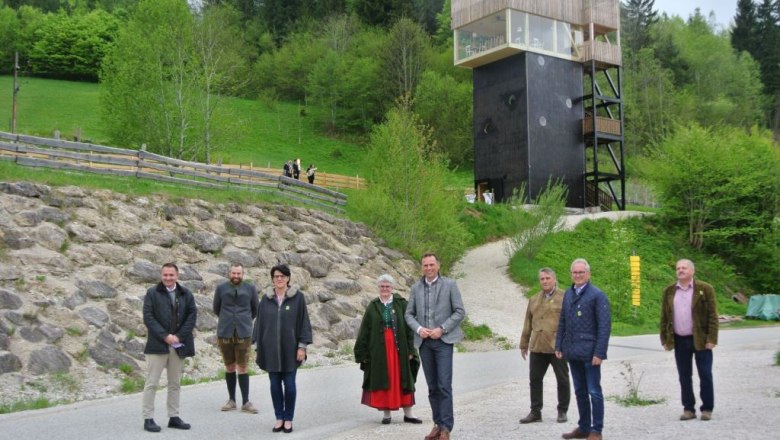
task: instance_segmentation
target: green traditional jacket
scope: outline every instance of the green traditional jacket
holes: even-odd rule
[[[707,343],[718,344],[719,323],[715,293],[712,285],[693,279],[692,315],[694,347],[696,351],[704,350]],[[674,298],[676,290],[676,283],[669,286],[664,290],[661,307],[660,332],[661,343],[666,347],[674,347],[674,330],[673,326],[674,314]]]
[[[363,317],[354,348],[355,359],[359,364],[364,373],[364,378],[362,388],[369,391],[386,389],[389,387],[384,333],[385,329],[385,321],[383,317],[383,305],[378,297],[369,303]],[[414,392],[417,373],[419,366],[419,358],[414,346],[414,336],[412,330],[405,322],[404,315],[408,301],[395,292],[393,296],[391,315],[400,365],[401,381],[401,387],[404,392]],[[409,354],[413,354],[413,361],[409,360]]]

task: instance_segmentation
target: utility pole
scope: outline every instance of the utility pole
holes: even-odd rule
[[[16,51],[14,59],[14,76],[13,81],[12,110],[11,133],[16,133],[16,125],[17,103],[17,95],[19,90],[18,79],[18,72],[19,68],[18,61],[18,51]]]

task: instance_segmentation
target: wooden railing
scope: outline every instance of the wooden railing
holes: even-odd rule
[[[621,131],[620,120],[605,117],[597,116],[595,128],[597,132],[611,134],[617,136],[622,135]],[[593,133],[593,117],[589,115],[582,120],[583,132],[585,135]]]
[[[283,197],[295,200],[302,203],[342,212],[348,198],[345,194],[323,187],[319,181],[322,174],[318,173],[314,185],[280,175],[279,171],[269,172],[232,166],[217,166],[174,159],[141,150],[133,150],[69,141],[0,132],[0,160],[12,161],[20,165],[82,171],[109,175],[141,178],[164,182],[210,188],[246,190],[258,192],[284,193]]]
[[[597,40],[592,40],[586,42],[579,46],[579,50],[581,54],[581,62],[588,62],[594,59],[599,65],[618,66],[622,65],[622,54],[620,46]]]

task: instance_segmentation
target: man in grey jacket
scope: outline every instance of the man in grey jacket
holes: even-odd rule
[[[459,326],[466,314],[460,292],[455,281],[439,274],[440,262],[434,253],[425,253],[421,260],[423,277],[412,286],[405,317],[407,323],[415,333],[414,341],[415,347],[419,349],[420,356],[429,391],[429,397],[434,423],[432,431],[426,436],[424,440],[449,440],[454,424],[452,385],[453,361],[453,345],[463,339],[463,333]]]
[[[229,269],[229,281],[221,284],[216,289],[213,302],[213,311],[218,317],[217,334],[219,347],[222,354],[226,370],[225,378],[230,399],[222,406],[221,411],[229,411],[237,408],[235,394],[237,381],[242,395],[242,411],[251,414],[257,414],[257,410],[248,399],[249,391],[249,382],[248,367],[253,327],[253,321],[257,314],[259,300],[255,285],[243,282],[244,271],[242,265],[237,263],[231,265]]]

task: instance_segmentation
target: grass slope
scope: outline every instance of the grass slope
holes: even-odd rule
[[[714,285],[717,294],[719,315],[745,316],[746,306],[733,302],[731,296],[738,291],[749,293],[745,288],[745,283],[734,271],[732,267],[713,256],[704,254],[687,246],[685,239],[661,228],[656,220],[651,217],[612,222],[606,219],[581,222],[575,230],[552,234],[534,260],[528,260],[517,255],[510,261],[510,272],[513,279],[522,284],[537,287],[537,270],[545,266],[553,268],[557,272],[560,286],[564,288],[570,286],[569,265],[575,258],[585,258],[590,263],[593,284],[599,287],[609,296],[613,315],[613,334],[621,335],[651,333],[657,332],[660,315],[660,301],[663,289],[676,280],[674,268],[676,261],[682,258],[690,258],[696,264],[696,278]],[[631,294],[629,258],[634,253],[641,257],[641,299],[639,308],[631,305]]]
[[[277,168],[281,171],[284,161],[300,157],[304,168],[313,162],[320,172],[348,175],[361,175],[362,147],[354,143],[322,135],[319,131],[320,109],[309,106],[302,117],[299,104],[278,102],[273,103],[228,97],[223,99],[219,104],[225,112],[223,116],[230,131],[230,141],[213,153],[213,159],[228,163]],[[20,90],[17,96],[17,132],[47,137],[52,137],[55,130],[60,130],[62,138],[73,139],[80,129],[83,140],[101,144],[109,144],[99,114],[99,84],[34,78],[20,78]],[[8,76],[0,76],[0,130],[10,131],[13,79]]]

